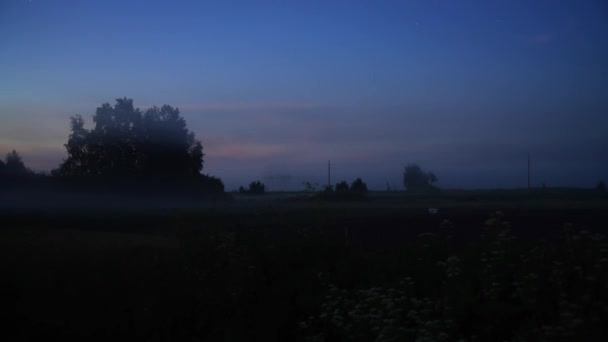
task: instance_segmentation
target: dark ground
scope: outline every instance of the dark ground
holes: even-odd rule
[[[525,246],[559,240],[564,236],[564,224],[571,224],[569,230],[608,234],[608,201],[602,199],[530,198],[510,198],[470,196],[455,198],[412,198],[380,193],[371,195],[367,202],[327,203],[296,199],[279,194],[262,197],[237,197],[228,202],[206,202],[192,206],[175,208],[175,202],[149,210],[116,210],[120,205],[112,203],[113,210],[58,210],[58,203],[52,208],[5,208],[0,213],[0,261],[3,299],[2,312],[7,340],[37,340],[43,338],[80,338],[106,340],[122,336],[137,340],[310,340],[321,335],[327,340],[366,340],[365,334],[355,338],[334,327],[328,327],[318,318],[329,283],[351,291],[377,286],[391,286],[408,274],[423,280],[431,271],[419,270],[412,260],[418,255],[419,234],[429,232],[441,235],[444,219],[452,222],[450,245],[433,253],[438,260],[451,254],[472,255],[487,227],[487,220],[499,209],[519,242]],[[473,323],[471,316],[460,321],[459,329],[450,333],[454,338],[483,339],[484,330]],[[417,290],[417,296],[434,296],[430,285]],[[536,312],[555,310],[549,305],[528,310]],[[497,330],[506,341],[514,336],[506,330]],[[592,323],[584,329],[603,336]],[[303,321],[313,327],[311,332],[300,329]],[[530,329],[528,336],[539,338],[539,330]],[[129,208],[142,208],[141,203],[126,203]],[[429,214],[428,207],[438,207],[439,214]],[[598,295],[595,301],[606,302],[606,295]],[[472,299],[469,309],[475,311],[478,304]],[[556,249],[554,258],[560,259],[562,254]],[[514,311],[512,317],[522,316],[520,311]],[[581,284],[571,290],[581,291]]]

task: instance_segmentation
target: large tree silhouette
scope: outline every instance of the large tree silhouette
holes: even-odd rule
[[[145,113],[134,107],[132,99],[118,99],[113,107],[107,103],[98,108],[93,118],[94,128],[90,130],[85,128],[83,118],[78,115],[71,118],[71,133],[65,146],[69,157],[62,163],[57,171],[58,175],[75,176],[135,176],[178,177],[199,176],[203,166],[203,146],[188,129],[185,120],[179,115],[179,110],[168,105],[148,109]]]
[[[179,116],[179,109],[165,105],[160,108],[154,107],[147,110],[144,114],[140,132],[141,142],[140,148],[142,168],[148,173],[156,175],[181,175],[198,174],[203,168],[203,159],[202,144],[195,139],[195,135],[187,129],[185,120]]]

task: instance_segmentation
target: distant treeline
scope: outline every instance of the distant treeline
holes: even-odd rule
[[[159,108],[155,106],[144,111],[134,107],[132,99],[117,99],[114,107],[107,102],[98,108],[92,118],[94,125],[91,129],[85,128],[85,120],[79,114],[70,118],[71,132],[65,145],[67,157],[60,165],[49,173],[36,173],[27,168],[18,152],[14,150],[7,154],[5,159],[0,161],[0,185],[4,189],[11,187],[21,186],[25,183],[100,192],[104,191],[149,193],[158,192],[182,192],[215,194],[224,192],[224,185],[220,178],[201,174],[204,163],[203,145],[188,128],[178,109],[165,105]],[[425,171],[416,164],[408,164],[403,171],[403,187],[409,193],[419,197],[439,194],[439,188],[434,184],[439,180],[433,172]],[[319,192],[319,199],[356,199],[366,197],[367,185],[359,178],[350,185],[343,180],[334,186],[328,185]],[[241,186],[238,192],[246,194],[263,194],[266,190],[265,185],[258,181],[250,183],[248,190]],[[606,194],[606,185],[601,180],[594,190]],[[317,192],[309,182],[305,182],[304,192]],[[540,195],[548,194],[547,189],[541,189]],[[392,190],[387,183],[387,190]]]

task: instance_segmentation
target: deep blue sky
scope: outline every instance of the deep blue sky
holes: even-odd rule
[[[299,187],[302,180],[324,183],[327,159],[332,159],[334,181],[362,176],[372,188],[400,187],[403,167],[411,161],[438,174],[440,187],[525,187],[527,152],[532,153],[533,185],[592,186],[600,179],[608,179],[608,4],[604,1],[432,1],[218,1],[0,0],[0,154],[16,148],[33,169],[50,170],[66,156],[62,145],[67,140],[70,116],[79,113],[89,120],[97,106],[123,96],[133,98],[137,107],[168,104],[178,107],[205,147],[206,161],[204,172],[220,176],[230,190],[255,179],[269,180],[271,175],[290,175],[284,186]]]

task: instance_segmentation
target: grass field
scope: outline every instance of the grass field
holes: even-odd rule
[[[4,298],[2,308],[5,340],[75,339],[104,340],[128,337],[132,340],[283,341],[386,341],[401,340],[434,341],[544,340],[548,341],[601,340],[608,338],[608,241],[601,235],[608,233],[608,203],[605,199],[559,195],[530,197],[520,195],[456,193],[441,197],[402,196],[391,193],[371,193],[367,201],[326,203],[286,194],[271,194],[263,197],[235,196],[232,201],[177,208],[152,210],[71,212],[66,210],[23,209],[2,211],[0,235],[0,263]],[[428,207],[439,208],[436,215],[429,214]]]

